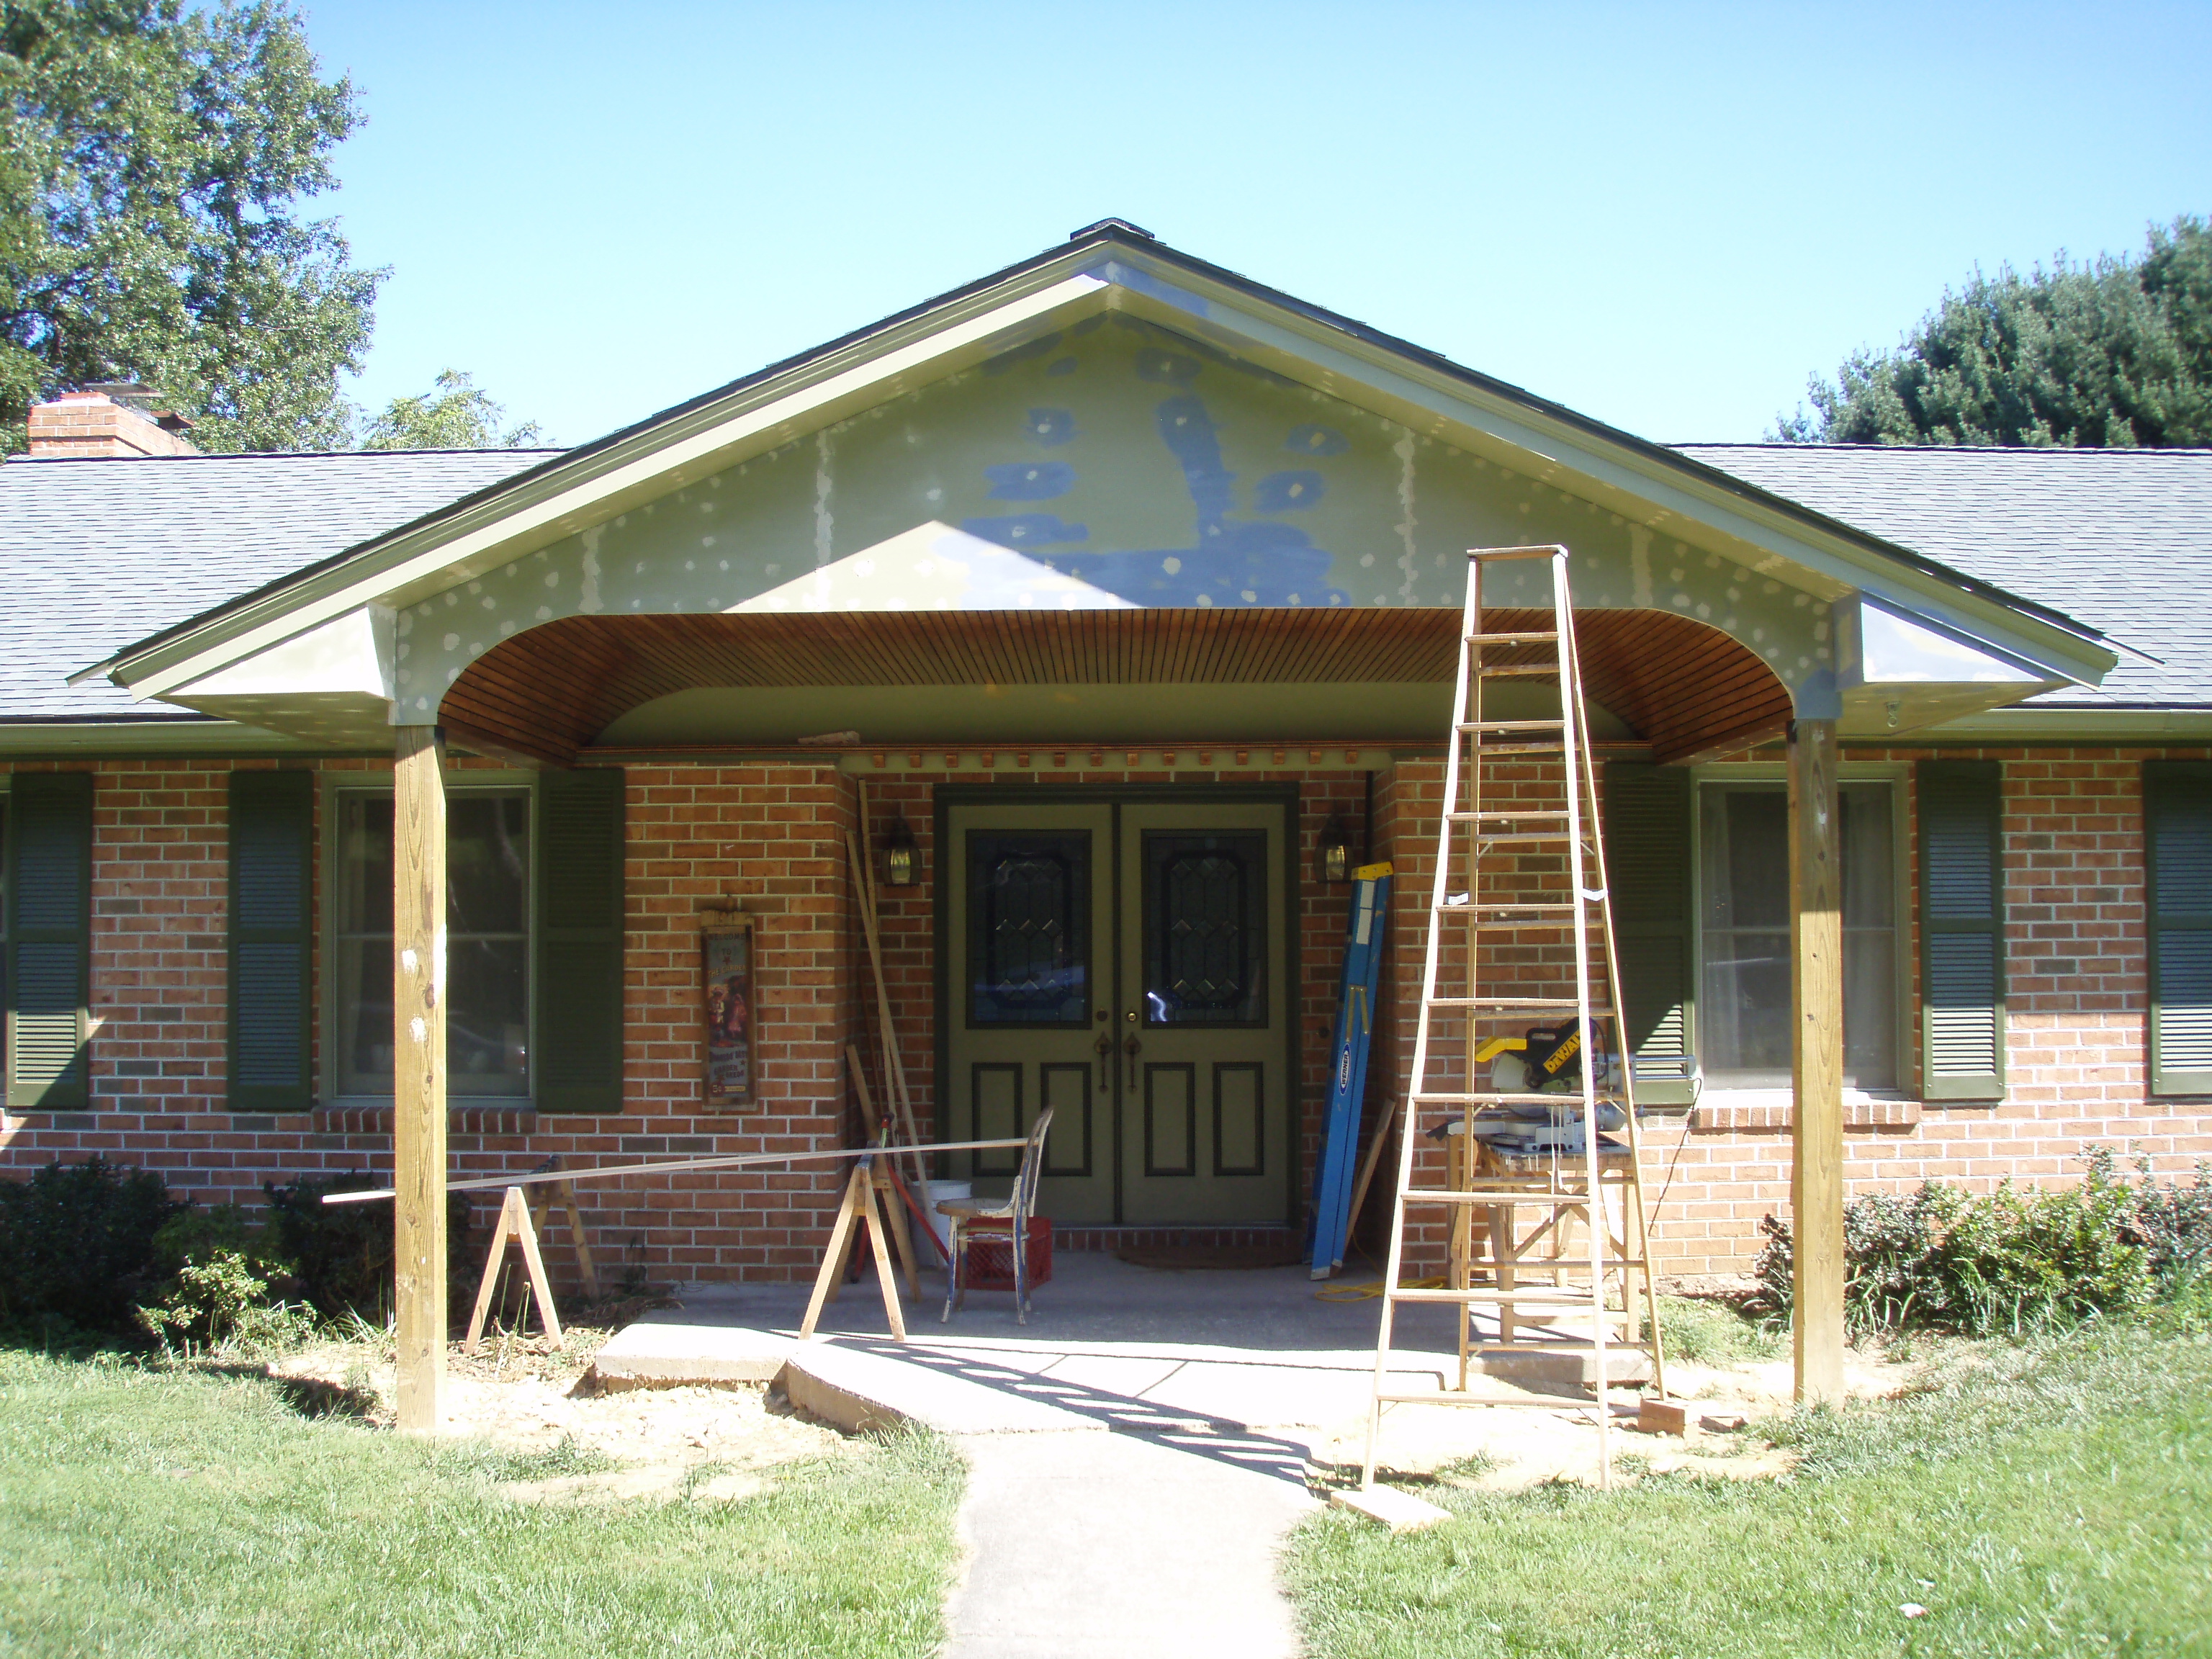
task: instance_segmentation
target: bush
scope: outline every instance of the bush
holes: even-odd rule
[[[393,1279],[393,1214],[388,1201],[327,1206],[320,1200],[328,1192],[363,1190],[386,1183],[362,1171],[328,1178],[302,1177],[289,1183],[264,1185],[270,1205],[274,1254],[290,1265],[301,1294],[325,1317],[338,1318],[349,1314],[380,1325],[391,1309]],[[470,1200],[465,1193],[448,1195],[448,1284],[466,1284]]]
[[[166,1274],[158,1302],[137,1308],[137,1322],[167,1351],[180,1346],[188,1352],[208,1348],[235,1352],[263,1352],[290,1346],[311,1334],[315,1322],[312,1314],[283,1298],[297,1285],[289,1263],[269,1252],[266,1229],[253,1224],[243,1207],[234,1203],[179,1213],[165,1224],[153,1240],[154,1265]]]
[[[2110,1149],[2092,1148],[2081,1186],[2048,1190],[2004,1186],[1984,1198],[1933,1182],[1910,1194],[1869,1194],[1845,1208],[1845,1318],[1853,1336],[1925,1328],[1975,1336],[2021,1336],[2069,1328],[2090,1318],[2127,1316],[2182,1295],[2212,1267],[2212,1170],[2200,1165],[2192,1184],[2160,1184],[2142,1166],[2139,1185],[2118,1174]],[[1767,1237],[1756,1266],[1761,1308],[1784,1316],[1790,1305],[1794,1245],[1789,1224],[1770,1215],[1761,1224]]]
[[[100,1333],[131,1329],[133,1307],[161,1277],[154,1242],[165,1225],[189,1206],[170,1198],[160,1175],[94,1158],[81,1164],[51,1164],[24,1182],[0,1182],[0,1323],[19,1328],[58,1325]]]
[[[187,1260],[178,1268],[161,1304],[137,1310],[140,1324],[167,1350],[180,1344],[187,1353],[205,1348],[252,1355],[291,1346],[313,1334],[316,1324],[312,1314],[287,1302],[269,1300],[271,1281],[256,1272],[257,1263],[239,1250],[216,1247],[202,1261]]]

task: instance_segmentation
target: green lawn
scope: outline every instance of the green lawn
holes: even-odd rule
[[[1457,1517],[1425,1533],[1397,1538],[1339,1510],[1315,1517],[1295,1536],[1285,1569],[1314,1656],[1574,1656],[1574,1659],[1875,1655],[2044,1656],[2212,1654],[2212,1343],[2113,1329],[2031,1352],[1999,1349],[1944,1369],[1935,1389],[1905,1401],[1802,1418],[1784,1431],[1807,1455],[1786,1481],[1756,1484],[1656,1477],[1609,1494],[1565,1486],[1504,1497],[1442,1486],[1422,1489]]]
[[[890,1656],[933,1653],[943,1635],[939,1605],[956,1556],[952,1522],[962,1478],[956,1456],[941,1443],[915,1437],[854,1448],[853,1455],[781,1474],[775,1491],[730,1504],[670,1501],[591,1509],[517,1504],[496,1494],[498,1481],[559,1472],[476,1446],[424,1446],[340,1419],[303,1419],[269,1382],[0,1353],[0,1653],[36,1655],[450,1655],[520,1659],[673,1654]]]

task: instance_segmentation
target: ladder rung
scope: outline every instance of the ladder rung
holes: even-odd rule
[[[1561,913],[1574,911],[1580,908],[1578,902],[1528,902],[1492,901],[1479,904],[1469,902],[1452,903],[1448,901],[1445,904],[1431,906],[1439,914],[1486,915],[1500,911]]]
[[[1477,822],[1498,821],[1522,822],[1539,820],[1566,820],[1571,816],[1567,811],[1559,809],[1520,811],[1503,809],[1486,809],[1479,811],[1449,812],[1445,816],[1453,822]]]
[[[1409,1097],[1413,1101],[1436,1103],[1581,1105],[1582,1096],[1521,1091],[1492,1091],[1454,1093],[1415,1091]],[[1624,1104],[1619,1093],[1599,1090],[1595,1097],[1598,1104]]]
[[[1479,834],[1474,838],[1476,852],[1492,846],[1541,844],[1565,845],[1578,841],[1594,846],[1594,837],[1586,830],[1579,833],[1565,830],[1551,831],[1518,831]]]
[[[1481,757],[1520,755],[1562,753],[1567,749],[1564,740],[1514,740],[1510,741],[1480,743],[1476,745]]]
[[[1464,642],[1474,645],[1537,643],[1558,641],[1559,635],[1555,630],[1527,632],[1480,633],[1463,635]]]
[[[1510,1188],[1456,1190],[1436,1188],[1412,1188],[1401,1194],[1403,1203],[1443,1206],[1464,1204],[1503,1204],[1512,1203],[1547,1204],[1560,1207],[1586,1206],[1590,1201],[1587,1192],[1576,1194],[1548,1193],[1530,1189]],[[1531,1267],[1529,1271],[1548,1271],[1541,1267]]]
[[[1555,1307],[1565,1310],[1592,1311],[1595,1300],[1588,1291],[1575,1297],[1556,1289],[1528,1291],[1475,1288],[1462,1290],[1401,1288],[1389,1292],[1393,1300],[1405,1302],[1472,1304],[1478,1302],[1496,1305]],[[1607,1309],[1601,1311],[1613,1315],[1616,1310]],[[1587,1271],[1587,1259],[1580,1265]]]
[[[1480,678],[1557,677],[1561,671],[1560,664],[1553,663],[1534,663],[1480,667],[1477,672]]]
[[[1559,720],[1502,720],[1458,722],[1455,729],[1462,732],[1542,731],[1562,731],[1565,723]]]
[[[1432,1007],[1541,1011],[1580,1009],[1579,999],[1545,998],[1465,997],[1440,997],[1424,1000],[1424,1006]],[[1598,1017],[1611,1017],[1612,1010],[1594,1005],[1590,1012]]]

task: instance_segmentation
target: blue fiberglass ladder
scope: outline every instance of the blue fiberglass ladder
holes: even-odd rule
[[[1391,882],[1391,866],[1382,863],[1359,867],[1354,874],[1332,1051],[1331,1093],[1326,1118],[1323,1149],[1316,1175],[1311,1230],[1310,1278],[1323,1279],[1342,1266],[1349,1226],[1352,1180]]]

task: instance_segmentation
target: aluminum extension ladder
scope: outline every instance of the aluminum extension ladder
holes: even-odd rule
[[[1361,1484],[1372,1489],[1382,1411],[1395,1403],[1561,1407],[1560,1398],[1469,1389],[1469,1332],[1476,1310],[1489,1310],[1504,1342],[1530,1328],[1542,1334],[1527,1352],[1576,1356],[1568,1364],[1595,1386],[1601,1485],[1610,1485],[1613,1374],[1622,1347],[1649,1354],[1651,1385],[1664,1397],[1663,1358],[1650,1261],[1638,1132],[1591,754],[1564,546],[1472,550],[1415,1048],[1399,1164]],[[1458,1311],[1459,1387],[1425,1393],[1391,1391],[1391,1350],[1396,1308],[1410,1303],[1447,1303]],[[1499,1050],[1520,1047],[1532,1023],[1556,1030],[1571,1018],[1581,1040],[1579,1092],[1496,1088],[1483,1066]],[[1449,1223],[1449,1269],[1443,1288],[1402,1286],[1408,1212],[1443,1212]],[[1485,574],[1549,564],[1550,617],[1521,608],[1498,632],[1486,629]],[[1557,679],[1560,711],[1555,718],[1487,718],[1484,691],[1492,682]],[[1416,1149],[1429,1136],[1457,1140],[1451,1181],[1415,1185]],[[1589,1237],[1587,1250],[1567,1255],[1564,1240],[1577,1218]],[[1540,1223],[1524,1238],[1515,1217],[1528,1206]],[[1472,1249],[1478,1217],[1486,1220],[1483,1256]],[[1620,1200],[1618,1231],[1607,1212],[1608,1194]],[[1438,1106],[1452,1109],[1440,1125],[1429,1115]]]

